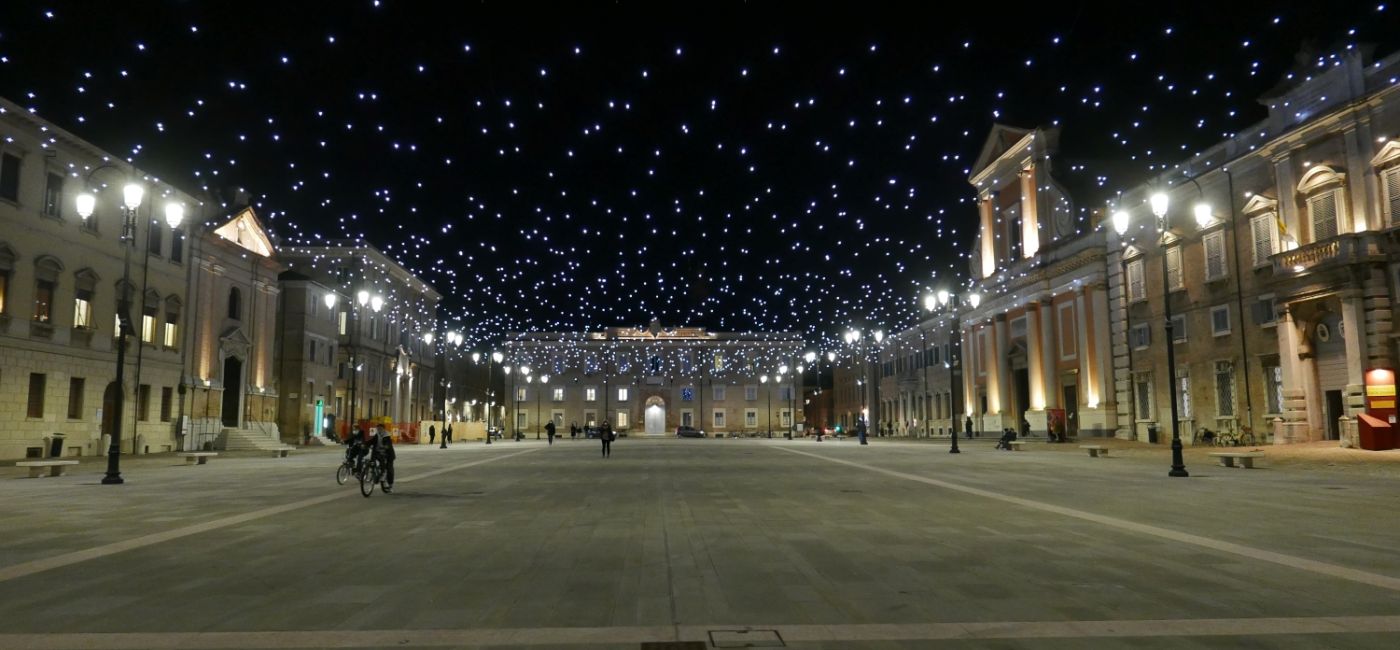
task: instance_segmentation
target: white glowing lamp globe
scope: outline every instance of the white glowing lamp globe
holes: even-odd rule
[[[384,299],[380,295],[376,295],[370,298],[370,304],[371,308],[376,312],[381,311],[384,303]]]
[[[786,375],[789,369],[789,368],[785,363],[779,366],[777,375],[781,376]]]
[[[768,383],[768,377],[766,374],[760,376],[760,382],[764,384]]]
[[[432,332],[428,332],[423,335],[423,339],[426,344],[431,344],[434,339],[434,335]]]
[[[550,378],[550,375],[546,374],[544,374],[540,376],[540,381],[541,383],[545,383],[549,382]]]
[[[1113,213],[1112,218],[1113,227],[1117,234],[1121,236],[1125,234],[1129,226],[1130,216],[1126,210],[1119,210]]]
[[[528,376],[532,372],[530,367],[521,365],[519,372]]]
[[[78,194],[75,200],[76,209],[81,218],[86,219],[90,217],[95,211],[96,196],[90,192],[85,191]]]
[[[1160,218],[1165,216],[1168,210],[1170,201],[1168,195],[1162,191],[1152,194],[1149,200],[1153,214]]]
[[[471,357],[473,363],[478,363],[480,359],[481,355],[479,352],[472,352]]]
[[[809,351],[804,354],[804,359],[807,363],[811,363],[815,361],[816,357],[816,353]]]
[[[1208,203],[1202,202],[1197,202],[1193,209],[1196,222],[1200,228],[1205,228],[1213,219],[1211,207]]]
[[[923,302],[924,308],[928,311],[934,311],[938,304],[938,300],[936,296],[932,295],[926,295]]]
[[[165,218],[167,223],[171,229],[177,229],[182,222],[184,217],[184,207],[182,203],[172,201],[167,203],[165,207]]]
[[[325,304],[328,309],[333,309],[337,302],[337,295],[333,293],[326,293],[323,299]]]
[[[980,294],[975,292],[967,295],[968,304],[972,307],[970,308],[976,309],[980,303],[981,298]]]
[[[357,301],[360,306],[363,307],[367,305],[370,299],[370,295],[368,291],[362,290],[357,293]]]
[[[874,333],[874,337],[877,343],[883,342],[884,334],[883,330],[876,330]]]
[[[137,183],[130,183],[123,187],[123,201],[125,206],[130,210],[134,211],[140,206],[144,197],[144,187]]]
[[[937,291],[936,297],[938,304],[942,306],[946,306],[949,302],[951,298],[950,292],[944,289]]]
[[[830,351],[826,354],[829,362],[834,362],[834,361],[836,357],[836,353],[834,351]]]
[[[495,363],[501,363],[503,359],[503,354],[500,352],[493,352],[491,356]]]

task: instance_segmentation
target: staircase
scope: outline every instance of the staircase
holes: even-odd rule
[[[226,428],[220,433],[216,448],[226,451],[273,451],[287,447],[280,440],[272,438],[263,434],[245,429]]]

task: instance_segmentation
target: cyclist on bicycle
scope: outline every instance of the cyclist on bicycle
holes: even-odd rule
[[[368,454],[369,449],[364,439],[364,433],[358,430],[352,429],[345,442],[347,446],[346,451],[346,462],[358,473],[363,464],[363,458]]]
[[[391,494],[394,481],[394,461],[396,456],[390,435],[381,424],[375,430],[369,445],[373,452],[378,455],[382,462],[384,469],[384,480],[383,491]]]

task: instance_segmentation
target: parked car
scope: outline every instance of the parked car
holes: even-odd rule
[[[676,433],[677,437],[684,438],[702,438],[706,437],[705,432],[690,426],[681,426],[677,428]]]

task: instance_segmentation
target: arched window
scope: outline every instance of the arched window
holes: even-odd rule
[[[90,329],[94,327],[93,304],[96,286],[100,279],[91,268],[85,268],[75,272],[75,290],[73,328]]]
[[[10,282],[17,257],[13,250],[6,243],[0,242],[0,314],[7,314],[7,299],[9,294]]]
[[[1310,242],[1317,242],[1332,238],[1343,232],[1348,232],[1344,185],[1346,174],[1337,172],[1328,166],[1319,164],[1311,167],[1303,176],[1297,188],[1298,192],[1304,197],[1306,204],[1307,223],[1310,228]]]
[[[59,276],[63,270],[63,264],[55,257],[45,255],[35,259],[35,286],[33,312],[32,319],[37,322],[49,323],[54,315],[54,301],[57,290]]]
[[[180,297],[171,295],[165,299],[165,317],[161,343],[167,348],[174,349],[179,345],[178,327],[182,305]]]
[[[231,287],[228,300],[228,318],[235,320],[241,320],[241,293],[240,289],[236,287]]]

